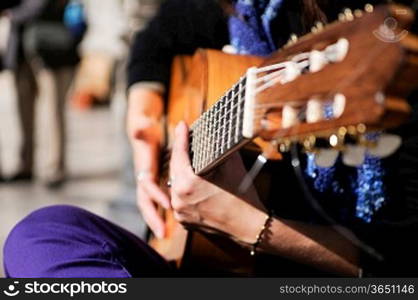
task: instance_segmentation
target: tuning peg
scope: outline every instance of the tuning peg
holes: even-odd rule
[[[290,41],[293,41],[291,42],[296,43],[298,40],[298,36],[297,35],[293,33],[293,34],[290,35]]]
[[[314,26],[311,28],[311,32],[313,33],[317,33],[323,30],[324,26],[322,22],[316,22]]]
[[[334,96],[333,105],[333,116],[334,118],[338,118],[341,117],[345,110],[346,104],[346,98],[344,94],[339,93]]]
[[[324,149],[315,153],[315,164],[320,167],[324,168],[328,168],[334,166],[338,158],[339,152],[338,150],[332,149]]]
[[[318,30],[322,30],[324,28],[324,24],[321,22],[319,21],[315,23],[315,25]]]
[[[347,136],[348,131],[347,127],[340,127],[337,132],[337,133],[341,138],[345,138],[346,134]]]
[[[334,134],[329,137],[329,143],[331,147],[336,149],[341,150],[344,140],[344,139],[345,138],[338,134]]]
[[[359,9],[356,9],[354,12],[354,16],[358,18],[362,17],[363,15],[363,11]]]
[[[306,152],[311,152],[309,153],[315,152],[316,138],[314,135],[311,135],[307,137],[303,140],[303,146]]]
[[[291,34],[287,43],[286,42],[286,46],[289,46],[295,44],[298,40],[298,36],[295,34]]]
[[[287,64],[281,75],[280,83],[283,84],[285,84],[294,80],[299,76],[301,75],[302,71],[298,64],[298,63],[291,61],[287,63]]]
[[[338,20],[341,22],[345,22],[346,21],[346,17],[344,13],[339,13],[338,16]]]
[[[324,119],[323,112],[323,108],[322,101],[313,98],[308,101],[306,109],[306,119],[307,123],[315,123],[320,121]]]
[[[292,143],[290,140],[291,139],[284,139],[279,142],[278,150],[282,153],[285,153],[290,151],[290,147]]]
[[[381,158],[385,158],[391,155],[397,151],[401,145],[402,143],[402,139],[400,136],[392,134],[382,134],[378,139],[373,146],[368,149],[368,152],[373,156]]]
[[[311,73],[314,73],[319,71],[323,69],[329,62],[327,58],[325,53],[321,51],[315,50],[314,50],[310,52],[309,59],[309,69]]]
[[[298,41],[298,36],[296,34],[292,33],[290,36],[288,42],[287,40],[287,45],[292,45]]]
[[[383,105],[385,103],[386,99],[386,95],[382,92],[377,92],[375,95],[375,99],[378,104]]]
[[[289,128],[298,124],[299,122],[299,112],[300,110],[290,105],[284,105],[282,113],[282,128]]]
[[[366,147],[365,147],[361,145],[346,145],[346,146],[343,152],[342,159],[344,164],[351,167],[357,167],[363,164],[366,154]]]
[[[365,134],[367,130],[367,128],[365,124],[360,123],[360,125],[359,123],[356,127],[356,130],[358,134]]]
[[[343,150],[346,137],[348,131],[346,127],[340,127],[336,133],[331,135],[329,138],[329,145],[333,148],[339,150]]]
[[[340,62],[344,60],[348,53],[350,44],[348,40],[344,38],[340,38],[335,44],[328,46],[325,50],[325,54],[327,58],[330,62]]]
[[[350,21],[354,20],[354,16],[352,10],[348,8],[347,8],[345,9],[344,10],[345,19],[346,21]]]
[[[357,136],[357,130],[356,126],[352,125],[351,125],[347,127],[347,133],[352,136]]]
[[[371,4],[369,3],[365,5],[365,9],[364,10],[368,13],[372,13],[374,10],[374,6]]]

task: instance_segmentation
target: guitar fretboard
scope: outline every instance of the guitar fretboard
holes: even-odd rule
[[[242,134],[243,128],[243,123],[245,96],[246,77],[243,77],[229,90],[191,126],[191,135],[190,152],[192,161],[192,165],[196,174],[205,173],[210,167],[215,165],[226,156],[230,152],[245,140]]]

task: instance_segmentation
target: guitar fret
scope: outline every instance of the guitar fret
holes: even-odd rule
[[[228,123],[227,121],[228,126],[226,126],[226,130],[225,134],[227,135],[227,143],[229,149],[231,146],[231,142],[230,129],[232,117],[233,105],[234,105],[233,101],[230,101],[228,104]]]
[[[226,121],[224,113],[225,111],[225,104],[228,100],[227,98],[223,98],[221,103],[220,103],[221,121],[220,123],[222,130],[225,126]],[[219,149],[219,156],[223,154],[224,147],[225,143],[224,134],[225,133],[221,132],[220,137],[221,141],[221,145]]]
[[[194,123],[193,137],[194,151],[194,162],[193,166],[196,172],[197,168],[198,170],[199,152],[198,145],[200,142],[199,136],[198,133],[200,121],[199,119],[196,123]]]
[[[211,131],[213,131],[213,125],[212,120],[213,120],[215,116],[215,112],[213,110],[209,110],[208,112],[207,127],[206,149],[206,156],[205,167],[212,159],[212,149],[213,147],[211,141],[212,138]]]
[[[207,114],[204,114],[202,120],[200,128],[200,138],[201,142],[200,147],[200,156],[199,167],[201,170],[204,163],[205,155],[205,150],[204,152],[206,142],[205,139],[205,132],[206,122],[205,117],[206,119]]]
[[[212,123],[211,122],[214,116],[212,110],[209,110],[208,112],[207,125],[206,144],[206,148],[205,153],[206,151],[206,155],[205,166],[211,159],[211,132],[213,129]]]
[[[203,133],[204,141],[202,152],[203,150],[203,165],[202,167],[206,166],[208,160],[208,156],[209,154],[207,150],[208,146],[208,133],[210,128],[209,119],[209,113],[208,111],[205,115],[204,122],[204,129]]]
[[[197,134],[198,130],[198,126],[199,122],[197,122],[193,124],[193,139],[192,139],[194,155],[193,156],[193,167],[195,171],[197,170],[198,162],[198,149],[197,145],[199,141],[198,135]]]
[[[196,147],[195,130],[195,126],[191,127],[190,136],[190,147],[191,145],[190,154],[192,167],[195,171],[196,167]]]
[[[203,121],[204,120],[200,119],[198,124],[197,131],[197,137],[198,141],[197,148],[197,168],[199,171],[201,167],[202,155],[202,150],[201,152],[202,145],[202,141],[201,137],[202,125]]]
[[[239,81],[229,90],[211,107],[205,112],[201,116],[191,127],[191,144],[190,149],[193,168],[197,174],[218,159],[230,149],[239,143],[242,138],[243,117],[244,111],[245,81],[245,77]]]
[[[240,95],[239,93],[237,97],[238,101],[238,111],[236,119],[235,134],[235,139],[238,141],[240,135],[240,131],[241,115],[240,117],[241,112],[241,108],[240,104],[242,101],[242,97],[241,99]],[[242,81],[240,81],[238,86],[238,90],[240,90],[242,85]]]
[[[212,107],[209,111],[208,109],[208,113],[210,113],[211,117],[208,121],[211,124],[207,124],[210,128],[209,132],[206,138],[208,139],[207,148],[207,154],[204,167],[205,166],[207,165],[208,161],[212,160],[212,155],[214,147],[213,144],[216,140],[215,133],[216,129],[214,129],[213,122],[215,119],[216,121],[216,113]]]
[[[215,160],[217,157],[217,153],[219,146],[219,129],[220,125],[219,123],[220,117],[219,102],[217,102],[214,107],[214,108],[216,112],[216,122],[214,125],[214,127],[216,127],[215,135],[214,148],[213,154]]]

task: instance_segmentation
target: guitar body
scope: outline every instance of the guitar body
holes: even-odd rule
[[[229,88],[246,72],[248,68],[262,64],[263,59],[259,57],[227,54],[216,50],[205,50],[201,49],[196,52],[194,56],[177,56],[174,60],[172,68],[172,74],[169,97],[167,118],[169,133],[182,119],[190,125],[209,107],[215,103],[222,95]]]
[[[178,122],[184,120],[190,125],[209,107],[217,101],[229,87],[239,79],[250,67],[259,65],[263,60],[258,57],[226,54],[216,50],[198,50],[194,56],[179,56],[174,59],[173,63],[167,115],[167,149],[171,146],[173,131]],[[166,227],[166,236],[163,240],[151,239],[150,243],[153,248],[169,261],[176,261],[185,272],[204,274],[237,273],[250,273],[250,264],[245,262],[249,257],[248,252],[226,238],[209,236],[193,231],[186,231],[181,224],[177,223],[170,211],[165,213]],[[163,183],[167,181],[167,175],[162,173]]]

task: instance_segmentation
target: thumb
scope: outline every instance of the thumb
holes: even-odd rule
[[[172,171],[176,173],[176,174],[180,174],[185,171],[185,167],[192,169],[191,168],[191,164],[189,156],[189,131],[186,123],[182,121],[177,126],[175,130],[175,140],[173,146],[173,150],[171,160],[171,165]]]

